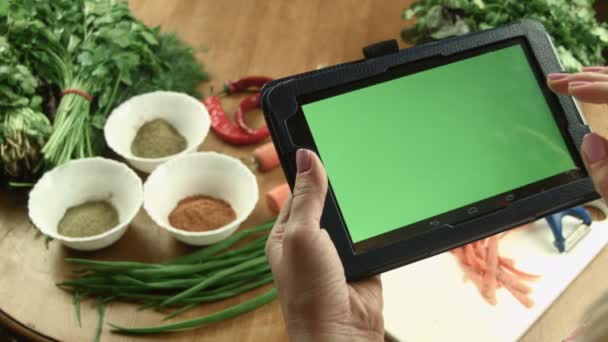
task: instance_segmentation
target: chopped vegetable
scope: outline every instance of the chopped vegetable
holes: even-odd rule
[[[541,22],[553,38],[559,54],[566,70],[571,71],[579,70],[584,65],[600,65],[604,63],[602,52],[608,45],[608,34],[607,25],[596,20],[593,5],[595,1],[591,0],[529,0],[525,1],[517,0],[416,0],[403,14],[404,19],[416,18],[415,24],[402,30],[402,38],[406,41],[416,44],[462,34],[474,31],[483,30],[526,19],[533,19]]]
[[[256,168],[260,171],[264,172],[272,170],[280,165],[280,161],[276,150],[272,142],[269,142],[260,146],[253,151],[253,157],[255,162]]]
[[[290,184],[284,183],[272,189],[265,194],[266,203],[270,211],[275,215],[279,213],[283,206],[286,202],[291,192],[289,185]]]
[[[506,258],[499,255],[498,242],[508,233],[504,233],[482,240],[480,240],[464,246],[452,250],[452,254],[455,256],[464,272],[465,280],[471,280],[482,296],[490,305],[497,305],[496,293],[497,289],[503,287],[508,291],[523,305],[528,308],[532,307],[534,303],[530,296],[531,288],[523,282],[537,280],[540,276],[527,273],[520,270],[515,267],[515,262],[511,259]]]

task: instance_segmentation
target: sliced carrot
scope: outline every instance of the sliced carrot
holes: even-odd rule
[[[464,257],[467,265],[472,266],[476,265],[475,264],[474,262],[475,256],[472,246],[472,244],[468,244],[464,246]]]
[[[462,247],[458,247],[451,250],[451,251],[457,258],[459,262],[462,261],[463,261],[463,249]]]
[[[279,166],[280,164],[279,158],[275,148],[272,142],[269,142],[260,146],[253,151],[253,156],[257,164],[258,170],[263,172],[271,170]]]
[[[486,244],[485,238],[484,240],[480,240],[475,242],[474,245],[476,252],[477,256],[484,260],[486,259],[486,249],[485,242]]]
[[[502,257],[500,261],[501,266],[513,274],[524,279],[529,280],[536,280],[540,278],[540,275],[532,274],[522,271],[518,269],[514,266],[514,263],[503,263]]]
[[[506,289],[523,305],[527,308],[530,308],[534,306],[534,301],[525,294],[520,291],[518,291],[512,287],[506,286]]]
[[[482,291],[483,282],[482,280],[483,276],[470,267],[465,265],[462,265],[462,266],[466,279],[470,279],[475,285],[477,287],[478,291]]]
[[[512,259],[500,256],[499,259],[499,264],[503,266],[508,265],[513,266],[515,265],[515,261]]]
[[[265,198],[267,205],[269,209],[274,215],[278,214],[288,198],[290,193],[290,188],[288,184],[284,183],[272,189],[265,194]]]
[[[503,287],[508,291],[523,305],[528,308],[532,307],[534,304],[533,300],[528,296],[532,290],[523,280],[536,280],[539,276],[521,271],[515,267],[515,260],[508,258],[499,255],[498,247],[499,241],[507,234],[504,233],[457,248],[451,251],[457,259],[463,271],[465,281],[470,280],[473,282],[482,296],[490,305],[497,305],[496,290]]]
[[[504,284],[506,288],[511,288],[520,292],[527,294],[531,292],[531,288],[515,277],[501,270],[497,275],[497,279]]]
[[[487,261],[487,270],[484,275],[483,280],[483,289],[482,294],[491,304],[496,302],[497,275],[498,271],[498,236],[492,236],[488,242],[486,263]]]

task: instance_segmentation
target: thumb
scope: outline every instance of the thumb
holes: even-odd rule
[[[597,192],[606,200],[608,200],[608,141],[596,133],[590,133],[585,136],[582,143],[583,157],[588,170],[593,181]]]
[[[319,229],[319,224],[326,196],[328,183],[325,170],[320,160],[316,154],[311,151],[305,149],[301,149],[296,152],[297,175],[293,192],[293,197],[290,215],[290,222],[299,223],[297,228],[314,228]]]

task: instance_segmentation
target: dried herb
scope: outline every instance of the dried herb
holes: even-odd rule
[[[133,142],[131,148],[132,153],[136,156],[146,158],[160,158],[176,154],[186,149],[187,145],[186,139],[169,123],[162,119],[157,119],[144,123],[139,129]]]
[[[102,201],[91,201],[67,209],[65,214],[58,224],[58,233],[64,236],[71,237],[86,237],[100,234],[113,228],[119,223],[117,210],[109,203]]]

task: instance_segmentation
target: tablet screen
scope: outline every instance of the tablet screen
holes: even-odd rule
[[[324,164],[347,229],[354,244],[364,241],[397,229],[407,229],[414,224],[458,208],[463,208],[492,197],[509,192],[577,168],[522,46],[517,44],[486,53],[302,105],[302,110],[319,153]]]

